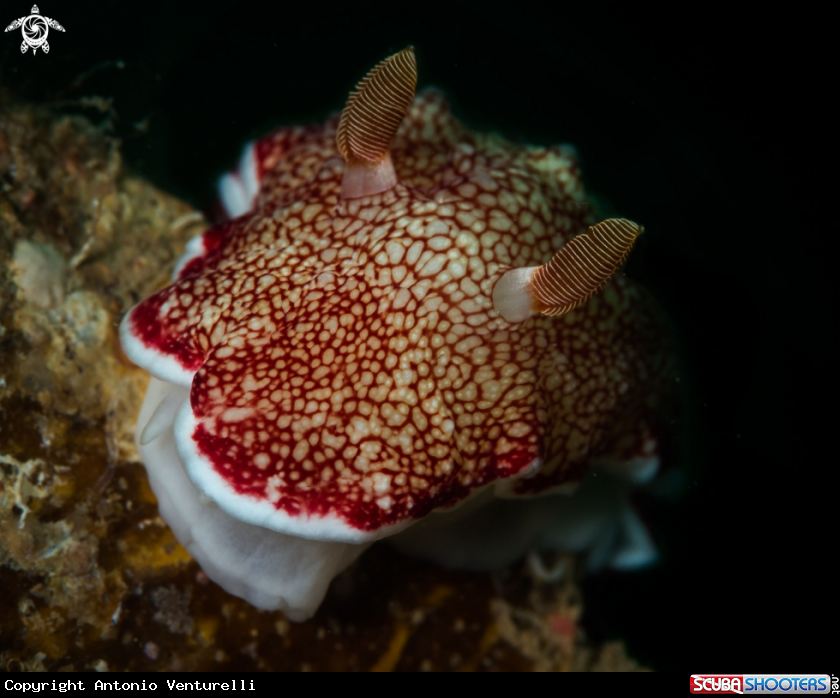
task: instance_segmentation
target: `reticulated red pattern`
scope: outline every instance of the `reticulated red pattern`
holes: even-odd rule
[[[239,494],[270,502],[290,515],[337,516],[359,530],[371,531],[459,501],[475,488],[521,472],[538,458],[544,463],[539,475],[519,484],[520,493],[531,493],[581,478],[593,458],[617,453],[644,418],[666,370],[656,311],[630,282],[620,276],[586,304],[560,318],[536,317],[519,324],[506,323],[492,307],[492,286],[510,268],[543,265],[562,244],[596,222],[585,200],[576,161],[568,148],[520,148],[498,136],[467,131],[452,117],[438,92],[419,94],[393,142],[391,153],[400,184],[372,198],[339,199],[344,163],[335,146],[336,116],[323,125],[281,129],[256,144],[260,189],[254,212],[205,233],[205,255],[187,265],[175,283],[138,306],[131,315],[133,334],[196,372],[190,400],[198,425],[193,436],[199,451]]]

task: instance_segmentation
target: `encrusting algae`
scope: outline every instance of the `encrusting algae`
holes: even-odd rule
[[[123,170],[117,142],[81,119],[14,104],[0,94],[0,420],[0,667],[9,670],[184,670],[211,669],[320,670],[488,670],[511,669],[592,670],[637,668],[617,645],[588,646],[580,628],[581,600],[570,570],[556,583],[524,563],[496,575],[455,572],[404,557],[379,545],[336,579],[316,617],[304,623],[290,624],[280,612],[262,612],[208,581],[157,514],[157,504],[134,446],[134,427],[148,375],[123,358],[117,338],[118,323],[127,309],[165,284],[186,242],[208,225],[199,213]]]

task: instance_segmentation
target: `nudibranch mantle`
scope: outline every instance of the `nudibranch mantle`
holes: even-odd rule
[[[494,308],[493,288],[507,271],[547,264],[553,253],[597,222],[586,200],[574,151],[568,147],[521,147],[493,134],[472,133],[453,118],[441,93],[427,89],[414,98],[389,148],[397,185],[373,196],[341,198],[344,161],[336,145],[337,115],[322,125],[283,128],[247,146],[238,172],[222,181],[222,197],[233,218],[192,240],[177,267],[173,283],[131,309],[120,327],[125,354],[154,377],[137,429],[153,484],[167,474],[153,471],[152,459],[186,472],[182,482],[208,516],[226,515],[233,521],[220,525],[234,541],[238,527],[268,529],[280,547],[301,539],[336,550],[326,581],[355,558],[367,543],[398,532],[436,510],[452,509],[481,491],[514,498],[572,490],[596,462],[617,468],[631,479],[647,479],[659,463],[649,418],[666,371],[662,322],[655,306],[637,286],[619,274],[583,305],[557,318],[541,315],[510,323]],[[161,512],[203,566],[225,567],[196,542],[196,525],[169,521],[180,516],[178,496],[165,495]],[[223,580],[222,585],[263,607],[281,607],[295,617],[311,615],[324,593],[325,582],[304,602],[244,592]]]

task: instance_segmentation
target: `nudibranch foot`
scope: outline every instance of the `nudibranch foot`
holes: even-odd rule
[[[172,423],[168,428],[157,433],[146,444],[138,439],[138,449],[146,466],[151,487],[157,498],[160,513],[179,541],[212,580],[229,592],[264,610],[282,610],[290,620],[299,621],[311,617],[322,601],[331,580],[354,561],[368,546],[307,539],[268,530],[233,517],[207,499],[188,476],[177,453]],[[188,391],[152,377],[139,415],[137,434],[145,434],[149,421],[162,404],[173,400],[188,401]]]
[[[501,569],[518,560],[529,550],[587,553],[587,567],[592,572],[606,567],[616,569],[636,569],[650,565],[656,560],[657,552],[650,535],[634,510],[630,498],[636,481],[605,467],[593,467],[571,495],[556,494],[527,499],[500,499],[487,492],[453,512],[436,513],[389,540],[397,549],[408,554],[430,560],[447,567],[481,571]]]

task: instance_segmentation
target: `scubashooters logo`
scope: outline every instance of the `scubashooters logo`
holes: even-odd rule
[[[21,52],[25,54],[29,47],[33,49],[33,56],[40,47],[46,55],[50,48],[47,40],[47,36],[50,28],[63,32],[66,31],[59,23],[52,19],[41,15],[37,5],[33,5],[30,15],[13,21],[4,31],[8,32],[21,27],[24,41],[21,45]]]
[[[762,694],[801,695],[832,693],[832,681],[828,675],[809,675],[783,674],[746,675],[693,674],[691,678],[690,690],[691,694],[735,694],[739,695]]]

